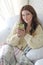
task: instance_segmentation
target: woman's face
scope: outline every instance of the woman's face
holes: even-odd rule
[[[28,24],[31,24],[33,16],[34,15],[30,14],[32,13],[27,10],[23,10],[22,13],[22,17],[24,21]]]

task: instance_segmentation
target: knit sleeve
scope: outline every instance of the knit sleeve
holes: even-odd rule
[[[38,48],[43,47],[43,34],[38,34],[40,35],[37,35],[33,37],[32,38],[30,43],[30,47],[33,48]]]
[[[13,27],[6,40],[7,43],[13,35],[14,36],[17,32],[16,33],[17,27],[17,25],[18,23],[14,26]]]
[[[8,45],[9,44],[13,46],[17,46],[19,43],[20,38],[16,35],[18,34],[13,35],[8,41]]]
[[[30,47],[30,44],[32,37],[30,34],[26,34],[24,38],[26,41],[29,47]]]
[[[34,49],[35,48],[39,48],[43,46],[43,31],[41,27],[39,26],[38,26],[35,32],[35,35],[34,36],[27,34],[25,37],[26,42],[27,41],[28,46],[31,46],[29,47]]]
[[[43,31],[41,26],[39,25],[36,30],[35,33],[37,34],[33,36],[31,40],[30,46],[33,48],[39,48],[43,46]]]

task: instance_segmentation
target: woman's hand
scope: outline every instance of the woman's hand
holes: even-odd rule
[[[25,29],[19,29],[18,27],[17,32],[18,37],[24,37],[25,35]]]

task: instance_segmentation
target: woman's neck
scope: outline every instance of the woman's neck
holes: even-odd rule
[[[29,33],[31,29],[31,25],[29,24],[28,23],[26,31]]]

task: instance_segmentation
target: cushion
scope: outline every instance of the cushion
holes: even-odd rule
[[[35,65],[43,65],[43,59],[39,59],[41,60],[36,61]]]
[[[29,51],[26,55],[30,60],[35,62],[37,60],[43,58],[43,47],[38,49],[33,49]]]

